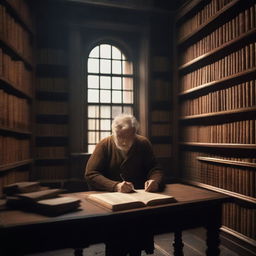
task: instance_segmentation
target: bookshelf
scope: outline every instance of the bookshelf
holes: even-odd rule
[[[18,1],[9,1],[5,0],[0,2],[0,196],[3,196],[2,191],[3,186],[15,182],[29,180],[33,166],[33,158],[31,150],[32,142],[32,110],[34,102],[34,93],[33,82],[34,76],[33,43],[34,39],[33,22],[33,18],[31,14],[30,7],[27,2],[22,0]]]
[[[36,168],[34,178],[45,184],[57,185],[62,187],[65,181],[69,179],[69,103],[68,78],[68,54],[67,45],[68,37],[62,25],[53,25],[41,22],[40,19],[37,30],[42,33],[38,35],[36,76],[36,94],[36,132],[35,136],[36,154],[35,162]]]
[[[169,48],[171,41],[170,37],[159,32],[163,26],[168,32],[170,29],[170,20],[166,14],[161,14],[161,17],[155,13],[151,26],[151,42],[150,65],[151,74],[150,79],[151,83],[150,86],[149,119],[150,126],[149,133],[149,137],[152,144],[154,152],[159,161],[164,167],[169,165],[172,154],[171,147],[172,149],[172,139],[171,128],[172,124],[171,109],[171,73],[170,54]]]
[[[255,222],[256,200],[255,182],[256,144],[255,136],[256,132],[256,78],[255,47],[256,23],[255,18],[256,6],[254,1],[230,0],[226,1],[218,0],[196,1],[192,0],[181,7],[176,18],[177,42],[176,48],[179,56],[177,67],[178,80],[177,85],[179,113],[179,119],[176,124],[179,129],[180,175],[183,181],[193,185],[230,195],[234,200],[223,207],[223,237],[233,237],[235,242],[240,239],[242,255],[248,255],[253,240],[255,250]]]

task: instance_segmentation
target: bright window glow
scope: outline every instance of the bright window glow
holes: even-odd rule
[[[133,114],[134,93],[133,72],[132,63],[122,51],[118,48],[109,44],[100,44],[91,50],[87,63],[87,132],[88,152],[92,153],[97,143],[102,139],[110,135],[111,135],[111,125],[113,118],[114,118],[121,113],[126,113]]]

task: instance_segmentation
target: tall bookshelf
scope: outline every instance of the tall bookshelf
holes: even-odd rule
[[[36,132],[35,136],[36,154],[35,162],[36,166],[33,178],[44,184],[51,184],[59,186],[63,186],[65,182],[69,179],[69,117],[68,66],[68,48],[67,44],[68,38],[63,26],[54,24],[42,23],[39,20],[38,29],[42,34],[38,34],[37,47],[36,85]]]
[[[34,100],[34,91],[33,87],[34,71],[33,51],[34,31],[33,18],[31,14],[30,8],[27,2],[23,0],[4,0],[0,2],[0,196],[2,196],[2,189],[4,185],[16,182],[29,180],[32,168],[33,158],[31,150],[32,140],[32,108]]]
[[[176,22],[177,36],[177,45],[179,60],[178,69],[179,83],[178,81],[180,118],[179,122],[180,132],[180,155],[182,160],[180,164],[182,172],[181,176],[184,181],[194,185],[220,192],[231,196],[234,200],[223,206],[223,235],[227,241],[237,241],[244,246],[237,248],[241,255],[252,255],[255,250],[256,230],[255,220],[256,214],[255,180],[256,158],[256,56],[256,6],[255,1],[225,0],[210,0],[204,1],[196,0],[187,2],[179,11]],[[233,247],[238,243],[231,243]]]
[[[171,160],[172,154],[172,118],[170,110],[171,108],[171,65],[170,60],[171,56],[170,46],[171,40],[168,33],[162,33],[163,26],[166,31],[170,31],[170,23],[169,13],[161,12],[156,12],[152,13],[151,24],[151,33],[150,70],[150,85],[149,120],[150,126],[149,133],[149,137],[153,147],[154,152],[160,163],[167,169]]]

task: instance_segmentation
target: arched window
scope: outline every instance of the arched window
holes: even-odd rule
[[[87,68],[87,104],[88,122],[87,127],[88,151],[89,153],[93,152],[96,144],[102,139],[110,135],[111,133],[111,124],[114,117],[121,113],[128,113],[133,114],[134,110],[134,85],[133,64],[125,54],[116,46],[108,44],[99,44],[91,50],[88,57]]]

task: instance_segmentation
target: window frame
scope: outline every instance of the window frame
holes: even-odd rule
[[[130,49],[127,45],[123,43],[119,40],[105,39],[101,39],[103,40],[98,40],[92,43],[88,48],[85,55],[84,62],[85,73],[84,78],[85,97],[84,98],[84,137],[83,141],[85,152],[90,154],[89,150],[88,131],[89,133],[88,120],[89,120],[88,113],[88,106],[93,105],[98,105],[100,110],[100,106],[110,106],[111,110],[113,106],[122,106],[122,113],[125,106],[131,107],[133,110],[133,115],[135,115],[139,112],[138,107],[137,94],[138,92],[136,84],[137,84],[136,77],[137,64],[134,59]],[[87,99],[88,93],[88,75],[94,75],[99,77],[104,76],[112,78],[112,77],[131,78],[133,81],[132,91],[133,93],[133,103],[129,104],[130,103],[123,103],[123,97],[120,103],[112,103],[112,92],[113,91],[112,84],[112,80],[110,85],[111,103],[101,103],[99,97],[99,102],[92,103],[94,102],[89,103]],[[88,72],[88,64],[89,56],[92,50],[96,47],[101,45],[106,44],[111,46],[111,57],[107,60],[115,60],[115,58],[112,58],[112,46],[118,48],[123,55],[125,56],[125,60],[130,62],[132,66],[132,70],[131,74],[117,74],[113,74],[111,69],[110,73],[100,73],[100,60],[99,63],[99,72],[96,73]],[[123,91],[125,91],[123,86],[123,82],[122,80],[121,87],[122,98],[123,96]],[[112,110],[110,112],[110,119],[112,123],[113,117]],[[100,56],[95,59],[105,59]],[[100,141],[102,138],[99,136],[97,139]],[[104,120],[104,118],[100,118],[100,120]],[[99,134],[101,131],[99,126],[99,128]],[[100,84],[99,86],[99,92],[100,90]],[[121,64],[123,61],[123,57],[122,59]],[[121,70],[123,67],[121,65]]]

